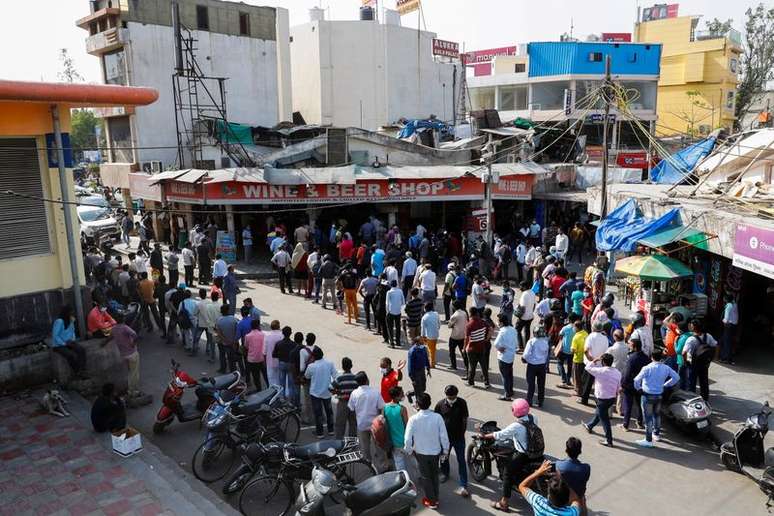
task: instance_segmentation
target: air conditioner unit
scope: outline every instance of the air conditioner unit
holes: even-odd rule
[[[152,162],[143,162],[141,166],[143,172],[150,174],[153,172]]]
[[[161,160],[150,161],[151,167],[152,174],[153,173],[159,173],[163,171],[163,164]]]

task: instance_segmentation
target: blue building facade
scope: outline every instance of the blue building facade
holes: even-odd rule
[[[529,77],[541,77],[563,75],[603,75],[605,71],[605,60],[607,55],[611,56],[611,75],[658,76],[660,72],[661,44],[597,42],[535,42],[528,44],[529,66],[528,73]]]

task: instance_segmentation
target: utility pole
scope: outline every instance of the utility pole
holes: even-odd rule
[[[609,88],[611,81],[611,57],[609,54],[605,56],[605,77],[603,89],[605,97],[605,104],[603,124],[603,156],[602,169],[601,192],[601,218],[604,219],[607,214],[607,192],[608,170],[608,130],[610,110],[610,93]]]
[[[487,165],[487,173],[482,177],[485,187],[485,193],[486,225],[485,242],[491,247],[493,243],[493,238],[492,217],[493,213],[492,196],[492,184],[494,180],[492,165],[496,155],[495,151],[497,144],[493,139],[491,134],[482,154],[482,160],[485,160]]]

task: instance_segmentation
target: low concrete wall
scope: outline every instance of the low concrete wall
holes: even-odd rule
[[[72,384],[77,387],[73,380],[72,372],[66,360],[60,355],[51,350],[44,351],[0,361],[0,389],[13,391],[48,383],[54,380],[63,385]],[[92,384],[98,387],[107,382],[111,382],[115,384],[118,391],[123,393],[127,388],[127,368],[114,342],[110,342],[103,346],[105,339],[93,339],[81,342],[86,351],[86,373]]]

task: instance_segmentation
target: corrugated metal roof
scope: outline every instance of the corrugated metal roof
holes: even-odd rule
[[[529,77],[535,77],[559,75],[603,75],[605,67],[605,55],[611,55],[611,74],[616,75],[660,75],[661,44],[592,42],[535,42],[528,44],[529,64]],[[602,53],[602,59],[598,61],[590,61],[589,57],[590,53]]]

